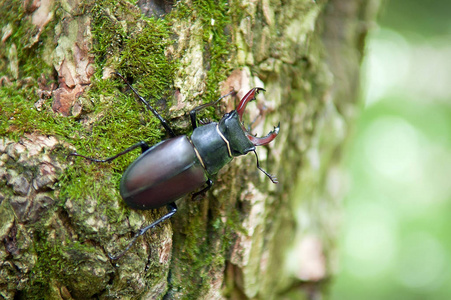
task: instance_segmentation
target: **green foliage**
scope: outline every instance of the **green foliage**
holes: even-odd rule
[[[374,30],[367,42],[368,56],[364,65],[368,64],[363,77],[366,84],[364,92],[366,104],[356,125],[354,137],[349,146],[346,165],[351,183],[346,203],[346,221],[343,231],[341,269],[332,288],[331,299],[449,299],[451,295],[449,284],[451,280],[451,243],[450,234],[451,194],[449,179],[451,156],[450,128],[451,122],[449,56],[450,45],[449,40],[450,25],[449,13],[451,1],[435,1],[433,5],[425,5],[425,1],[409,1],[388,1],[378,30]]]

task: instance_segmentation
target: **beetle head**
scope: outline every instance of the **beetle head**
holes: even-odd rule
[[[260,138],[253,135],[248,131],[245,128],[242,121],[243,116],[247,103],[254,99],[256,94],[263,88],[253,88],[242,98],[236,109],[229,113],[225,114],[219,125],[227,140],[228,145],[233,156],[243,155],[251,151],[253,151],[256,156],[257,162],[257,168],[270,178],[273,183],[279,183],[275,177],[268,173],[260,167],[257,153],[255,149],[258,146],[266,145],[275,139],[279,132],[279,125],[276,127],[264,137]]]

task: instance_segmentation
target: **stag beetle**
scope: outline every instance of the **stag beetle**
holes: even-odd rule
[[[201,105],[190,111],[190,116],[193,132],[190,138],[186,136],[176,136],[166,120],[140,95],[120,73],[115,72],[134,93],[145,106],[158,118],[170,137],[151,147],[142,141],[135,144],[114,156],[104,159],[96,159],[84,156],[75,152],[70,155],[82,157],[94,162],[109,162],[137,148],[141,148],[142,153],[127,169],[123,175],[120,184],[120,193],[126,204],[132,208],[144,210],[157,208],[167,205],[167,214],[149,225],[144,227],[137,232],[127,247],[119,254],[115,256],[108,255],[114,260],[120,258],[130,249],[139,236],[176,213],[177,207],[174,201],[183,196],[194,191],[201,189],[193,194],[193,198],[211,188],[213,182],[210,178],[236,156],[244,155],[251,151],[255,154],[258,168],[274,183],[278,183],[276,178],[268,173],[260,167],[256,150],[256,146],[268,145],[279,134],[279,125],[265,137],[259,138],[253,135],[245,129],[242,123],[242,119],[247,103],[254,99],[256,94],[265,89],[259,88],[253,88],[242,98],[235,110],[225,114],[218,123],[213,122],[198,127],[196,115],[201,110],[217,104],[220,100],[234,92],[227,94],[212,102]]]

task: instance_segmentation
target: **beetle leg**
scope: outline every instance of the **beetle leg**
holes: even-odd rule
[[[268,173],[263,169],[260,166],[258,156],[256,151],[254,149],[253,151],[256,157],[257,161],[257,168],[265,174],[265,175],[269,177],[271,181],[275,184],[279,183],[278,182],[277,178],[272,175]]]
[[[167,132],[171,137],[175,137],[176,136],[166,120],[145,100],[131,85],[126,79],[124,76],[117,72],[112,72],[115,74],[122,78],[122,79],[127,85],[134,93],[145,106],[157,117]]]
[[[216,105],[219,101],[228,96],[236,93],[233,89],[232,91],[222,96],[218,99],[214,101],[207,103],[201,105],[196,107],[190,111],[190,117],[193,130],[196,128],[197,128],[197,114],[199,111],[208,107]]]
[[[142,236],[145,232],[154,227],[173,216],[177,211],[177,207],[174,201],[173,203],[169,203],[166,207],[167,207],[168,213],[159,219],[147,226],[139,230],[134,236],[128,245],[123,251],[118,254],[114,256],[110,254],[108,254],[109,258],[112,260],[116,260],[122,257],[134,244],[139,236]]]
[[[151,148],[143,141],[141,141],[137,143],[128,148],[121,152],[111,157],[104,159],[97,159],[89,157],[79,154],[76,152],[69,154],[71,156],[75,156],[82,157],[88,160],[95,162],[109,162],[139,147],[141,148],[142,152],[144,152],[148,149]]]
[[[201,190],[195,193],[193,193],[192,198],[193,199],[199,195],[203,194],[209,190],[212,186],[213,185],[213,181],[210,179],[209,178],[206,182],[207,186]]]

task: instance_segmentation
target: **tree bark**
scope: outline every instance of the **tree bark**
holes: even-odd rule
[[[138,1],[135,5],[125,1],[64,1],[42,0],[0,4],[2,34],[0,56],[0,112],[0,295],[5,299],[294,299],[316,299],[324,294],[336,264],[336,247],[343,183],[339,165],[342,149],[357,109],[359,65],[363,55],[366,34],[378,9],[379,0],[280,1]],[[96,164],[68,155],[73,152],[104,158],[115,154],[140,140],[154,144],[166,137],[162,127],[111,72],[120,71],[162,114],[179,134],[189,134],[189,111],[200,104],[211,101],[234,88],[239,99],[254,86],[267,89],[245,111],[255,131],[266,135],[280,120],[280,133],[270,145],[257,149],[261,166],[280,180],[276,186],[257,169],[254,155],[236,158],[219,172],[212,189],[199,201],[188,195],[177,202],[179,210],[171,220],[148,232],[119,260],[113,262],[107,256],[125,248],[136,230],[164,215],[167,209],[140,211],[128,209],[118,194],[119,179],[126,167],[138,154],[110,164]],[[200,116],[216,120],[235,107],[236,98],[228,97],[214,110]]]

